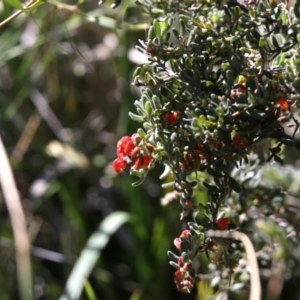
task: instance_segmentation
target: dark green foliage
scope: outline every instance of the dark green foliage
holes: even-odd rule
[[[299,242],[299,227],[293,220],[299,212],[299,197],[290,192],[296,180],[290,167],[280,169],[274,162],[285,164],[282,149],[286,146],[299,149],[299,125],[298,121],[299,93],[299,32],[300,24],[298,2],[295,7],[273,1],[186,1],[164,1],[136,1],[153,20],[145,41],[140,41],[139,50],[149,56],[149,63],[138,66],[134,75],[134,84],[141,88],[142,96],[135,104],[138,115],[132,115],[133,119],[142,123],[143,129],[142,143],[152,145],[151,162],[150,167],[137,170],[134,164],[131,168],[131,173],[142,177],[159,161],[166,165],[173,178],[171,185],[179,195],[182,208],[181,220],[193,216],[195,223],[189,223],[190,233],[184,232],[173,242],[181,252],[181,258],[168,254],[176,261],[171,264],[176,267],[175,282],[178,289],[184,292],[190,292],[196,280],[201,279],[201,271],[215,277],[222,273],[222,279],[212,282],[216,299],[227,296],[245,300],[249,292],[253,297],[247,263],[247,258],[242,245],[236,241],[217,238],[202,239],[207,229],[236,230],[247,233],[255,247],[259,262],[266,256],[271,262],[261,274],[262,282],[269,281],[270,286],[276,275],[282,278],[280,290],[274,291],[268,286],[263,286],[263,295],[271,294],[278,300],[287,279],[299,276],[299,255],[295,250]],[[263,141],[273,144],[261,160],[252,154]],[[203,265],[210,261],[209,268],[198,270],[197,265],[199,258]],[[293,200],[294,209],[286,202],[290,196]],[[289,177],[288,186],[284,187],[284,177]],[[279,183],[275,184],[274,174],[278,174]],[[271,166],[263,166],[264,161],[272,162]],[[203,186],[208,194],[203,199]]]

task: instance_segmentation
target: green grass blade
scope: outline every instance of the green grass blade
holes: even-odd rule
[[[79,299],[81,294],[84,287],[84,283],[91,273],[102,251],[108,243],[110,238],[123,224],[129,220],[130,216],[127,212],[114,212],[105,218],[100,224],[98,228],[90,237],[86,245],[72,270],[70,275],[67,281],[64,294],[60,298],[60,300],[75,300]]]

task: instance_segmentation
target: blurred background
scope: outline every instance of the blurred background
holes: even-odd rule
[[[129,119],[128,112],[134,110],[134,101],[139,98],[139,91],[131,86],[132,74],[136,65],[144,62],[148,59],[134,49],[140,39],[145,39],[148,20],[131,1],[124,1],[120,7],[113,10],[109,1],[101,6],[95,1],[64,4],[52,0],[19,16],[4,26],[0,27],[0,132],[11,162],[27,219],[30,237],[35,299],[59,299],[72,269],[88,239],[106,217],[116,211],[130,212],[131,219],[111,236],[92,271],[80,299],[129,299],[133,300],[144,299],[195,299],[196,291],[191,296],[177,293],[173,280],[174,269],[168,264],[167,250],[174,250],[173,239],[178,236],[183,228],[179,220],[180,208],[177,203],[164,208],[159,202],[166,192],[161,190],[161,182],[158,178],[162,171],[159,167],[152,171],[140,187],[131,187],[137,179],[128,175],[128,171],[121,175],[114,174],[111,164],[115,157],[116,143],[120,137],[136,132],[138,124]],[[16,285],[16,269],[11,224],[3,198],[0,192],[0,299],[20,299]],[[11,15],[20,4],[15,0],[0,3],[1,22]]]

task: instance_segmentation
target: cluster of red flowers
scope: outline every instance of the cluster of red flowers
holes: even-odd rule
[[[190,262],[183,262],[182,257],[179,257],[177,264],[179,265],[180,269],[176,270],[175,274],[174,275],[174,281],[178,290],[182,292],[190,292],[192,289],[194,285],[194,280],[190,274],[191,273],[189,273],[192,267]],[[186,239],[191,235],[191,231],[189,230],[183,230],[179,238],[174,238],[174,243],[175,247],[179,250],[181,250],[181,247],[182,239]]]
[[[122,173],[128,164],[132,164],[132,169],[135,170],[146,169],[149,165],[151,160],[151,156],[143,150],[139,145],[141,141],[141,137],[137,134],[133,134],[132,136],[125,136],[120,139],[117,144],[117,153],[116,151],[117,157],[113,163],[113,168],[116,173]],[[149,145],[146,148],[148,152],[153,151],[153,146]]]
[[[205,152],[204,154],[203,148],[204,148],[203,144],[198,143],[197,146],[192,151],[186,152],[183,155],[184,161],[181,166],[182,169],[190,169],[188,168],[198,169],[202,164],[202,163],[207,161],[209,157]]]
[[[189,271],[190,267],[190,264],[186,263],[182,267],[175,272],[174,277],[174,281],[178,290],[182,292],[185,292],[190,293],[194,285],[194,280],[190,275]]]
[[[222,156],[218,157],[217,158],[213,152],[220,151],[220,153],[222,153],[222,149],[224,145],[224,143],[220,141],[215,140],[211,140],[213,141],[207,142],[206,149],[205,149],[203,144],[202,143],[198,143],[196,147],[193,150],[186,152],[183,153],[183,159],[181,165],[181,169],[185,169],[185,170],[189,169],[200,170],[201,168],[202,167],[208,163],[212,163],[218,159],[222,159],[226,160],[228,159],[228,155],[226,154]]]

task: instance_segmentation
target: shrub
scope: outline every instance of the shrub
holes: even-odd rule
[[[136,112],[129,113],[132,119],[141,123],[141,128],[131,137],[123,137],[118,144],[118,157],[114,162],[114,168],[119,174],[129,164],[131,174],[140,177],[136,184],[141,183],[151,168],[161,162],[165,167],[161,180],[171,174],[174,181],[163,184],[177,192],[170,194],[171,201],[178,199],[182,208],[181,219],[187,228],[174,241],[176,254],[169,251],[170,263],[176,270],[173,281],[181,292],[190,292],[197,280],[209,281],[214,290],[213,295],[219,299],[246,299],[249,293],[252,300],[267,297],[293,299],[296,294],[289,294],[288,288],[300,274],[299,226],[300,188],[298,175],[293,166],[285,164],[285,146],[300,149],[300,142],[297,138],[299,124],[297,119],[300,96],[299,49],[300,33],[300,1],[289,7],[287,1],[278,4],[274,1],[212,1],[200,0],[178,1],[161,0],[157,1],[137,0],[138,4],[153,21],[148,31],[146,41],[141,41],[138,49],[149,56],[148,63],[138,66],[134,74],[133,84],[141,89],[141,98],[135,102]]]

